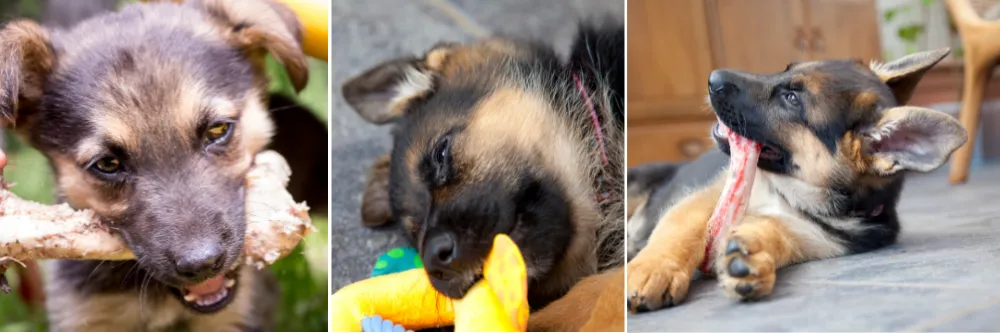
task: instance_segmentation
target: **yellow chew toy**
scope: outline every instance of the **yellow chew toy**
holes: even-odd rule
[[[302,44],[303,50],[307,55],[324,61],[328,61],[329,22],[329,14],[331,10],[331,4],[329,0],[277,0],[290,8],[296,15],[303,26],[303,39]]]
[[[527,300],[527,277],[525,264],[518,248],[508,236],[501,234],[495,237],[493,248],[485,263],[482,280],[476,283],[467,293],[463,299],[453,300],[437,292],[433,287],[423,269],[416,269],[367,279],[348,285],[331,296],[331,331],[360,332],[362,318],[377,315],[409,330],[415,330],[453,325],[457,331],[526,331],[529,311]]]

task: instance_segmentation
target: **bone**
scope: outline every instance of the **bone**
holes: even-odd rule
[[[13,261],[48,259],[93,260],[130,260],[135,258],[122,239],[112,228],[113,224],[107,224],[89,210],[75,210],[65,204],[57,205],[46,205],[21,199],[8,190],[9,186],[0,179],[0,268]],[[260,269],[289,254],[305,236],[314,231],[308,212],[309,208],[303,203],[297,203],[285,189],[292,171],[281,155],[272,151],[265,151],[256,156],[254,165],[247,175],[246,209],[247,227],[243,252],[246,263]]]
[[[762,145],[756,142],[735,133],[720,122],[720,129],[727,138],[730,146],[730,164],[728,169],[726,182],[719,200],[709,220],[710,243],[716,242],[721,231],[727,227],[740,222],[744,217],[750,198],[757,168],[757,164]],[[705,271],[713,266],[713,256],[710,249],[715,246],[711,243],[706,258]]]

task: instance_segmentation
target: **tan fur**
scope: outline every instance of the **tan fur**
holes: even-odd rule
[[[253,294],[248,292],[237,293],[236,297],[229,306],[217,313],[210,316],[195,314],[185,308],[171,296],[156,299],[128,293],[95,295],[88,297],[82,297],[71,291],[70,286],[59,283],[51,277],[58,274],[58,265],[52,264],[47,267],[49,279],[46,284],[46,291],[50,299],[46,304],[46,309],[51,315],[50,329],[54,331],[107,331],[120,330],[126,327],[133,331],[161,331],[169,329],[178,322],[189,322],[191,331],[241,331],[241,325],[259,322],[260,318],[255,318],[249,313],[253,300]],[[256,282],[256,274],[251,267],[244,267],[240,275],[239,285],[245,290]]]
[[[794,152],[798,156],[808,159],[808,163],[801,163],[798,170],[795,172],[795,176],[809,183],[820,187],[824,187],[833,182],[847,176],[848,171],[843,169],[839,156],[831,155],[825,145],[807,128],[803,126],[794,125],[785,127],[785,135],[788,139],[784,141],[789,149]]]
[[[721,271],[734,260],[738,258],[746,262],[750,269],[750,274],[744,277],[736,278],[726,274],[719,274],[719,283],[728,294],[735,298],[755,298],[770,294],[773,289],[776,277],[776,270],[789,264],[811,258],[804,255],[804,244],[777,218],[765,216],[747,215],[740,224],[736,226],[722,242],[724,248],[731,241],[737,242],[744,252],[738,251],[727,254],[722,251],[718,254],[719,258],[716,263]],[[734,291],[740,283],[750,284],[754,287],[751,295],[740,295]]]
[[[912,55],[888,65],[872,65],[872,72],[859,65],[841,77],[836,77],[840,72],[817,70],[818,63],[793,64],[792,85],[803,85],[812,98],[805,122],[768,119],[768,126],[782,146],[792,154],[794,166],[782,173],[757,170],[743,221],[726,228],[713,246],[714,270],[719,276],[719,283],[730,296],[744,300],[765,297],[773,291],[777,269],[793,263],[835,257],[849,253],[848,241],[825,230],[823,225],[854,235],[886,222],[845,210],[849,199],[868,200],[869,194],[902,180],[895,175],[904,170],[926,172],[940,166],[951,152],[967,140],[965,132],[951,116],[929,109],[895,106],[894,102],[905,103],[922,74],[948,53],[940,50]],[[723,171],[716,180],[672,207],[659,219],[647,246],[629,263],[627,292],[632,308],[655,309],[680,302],[685,297],[690,276],[705,258],[707,221],[716,205],[728,171]],[[840,135],[836,151],[831,152],[810,127],[822,128],[833,120],[849,127]],[[894,235],[878,238],[880,242],[892,242]],[[835,79],[839,82],[834,90],[827,81]],[[877,207],[887,206],[895,202],[879,201]],[[763,100],[769,97],[759,95],[748,97]],[[832,105],[851,109],[832,109]],[[898,195],[897,191],[880,195]],[[882,93],[878,84],[886,85]]]
[[[201,5],[206,11],[215,15],[221,26],[220,30],[229,33],[224,35],[231,44],[245,48],[249,55],[262,59],[265,51],[272,55],[283,64],[296,90],[301,91],[305,86],[308,80],[308,65],[300,44],[301,43],[303,27],[287,7],[263,1],[209,0],[201,0]]]
[[[678,203],[660,218],[652,232],[649,243],[627,266],[628,278],[627,297],[633,307],[643,303],[653,309],[659,308],[670,304],[677,304],[685,299],[692,275],[705,258],[705,248],[707,244],[707,222],[715,207],[724,185],[725,177],[719,177],[712,184],[690,195]]]
[[[150,149],[157,151],[160,158],[170,158],[169,152],[183,139],[198,140],[203,134],[198,126],[203,117],[237,119],[228,151],[218,153],[216,167],[242,180],[256,155],[269,144],[274,128],[265,104],[268,85],[264,59],[268,52],[283,64],[296,89],[301,91],[308,79],[307,63],[300,46],[301,26],[288,8],[270,1],[220,0],[189,0],[183,5],[198,7],[204,16],[189,11],[128,27],[143,32],[170,30],[191,34],[205,41],[236,46],[253,68],[253,87],[233,99],[218,97],[210,88],[215,85],[188,64],[146,53],[151,49],[136,48],[110,54],[114,65],[96,81],[85,103],[74,107],[86,109],[93,116],[85,120],[98,129],[73,146],[42,150],[54,167],[60,197],[75,208],[90,208],[109,221],[113,221],[130,207],[128,188],[118,189],[101,182],[87,168],[89,163],[107,153],[110,146],[134,154]],[[53,263],[47,271],[47,311],[52,330],[91,331],[123,330],[130,331],[168,330],[182,324],[195,331],[239,331],[249,328],[270,328],[269,304],[259,304],[261,299],[276,299],[262,288],[261,274],[252,268],[242,268],[236,298],[221,311],[208,315],[195,313],[163,290],[152,294],[146,289],[136,292],[123,286],[121,292],[88,292],[76,289],[77,285],[60,278],[59,265]],[[13,124],[19,135],[26,138],[36,136],[31,123],[40,119],[34,107],[50,74],[65,74],[85,59],[92,60],[94,55],[84,53],[107,46],[107,33],[80,34],[68,43],[59,43],[67,36],[53,33],[62,38],[53,42],[38,24],[27,21],[16,21],[5,26],[0,35],[0,60],[18,65],[0,70],[0,125]],[[49,45],[60,47],[57,54]]]
[[[21,120],[17,111],[23,102],[30,104],[37,103],[41,96],[45,79],[55,66],[55,55],[48,45],[48,33],[35,22],[24,20],[9,22],[0,33],[0,60],[19,62],[9,70],[0,72],[0,125],[15,124]],[[10,105],[9,109],[5,110],[2,105]]]
[[[567,193],[571,194],[570,203],[575,235],[566,252],[566,256],[550,274],[561,279],[545,286],[559,290],[566,290],[580,279],[597,271],[597,265],[594,248],[596,231],[601,221],[601,214],[592,199],[591,178],[579,166],[593,163],[579,135],[568,131],[571,127],[558,118],[541,96],[535,96],[525,91],[509,88],[499,88],[490,96],[485,98],[477,107],[468,124],[467,137],[457,141],[455,151],[458,158],[474,165],[472,170],[468,171],[472,176],[504,169],[506,163],[528,163],[545,166],[556,177]],[[501,156],[537,156],[538,161],[513,161]]]
[[[117,195],[101,190],[101,186],[88,171],[81,169],[77,163],[71,158],[63,155],[50,154],[49,158],[55,168],[58,191],[65,201],[77,209],[92,209],[99,215],[113,218],[121,215],[129,206],[126,195]]]
[[[452,51],[450,46],[442,46],[444,47],[439,47],[432,50],[427,53],[424,61],[426,66],[432,71],[437,72],[441,72],[449,55]]]
[[[389,175],[391,163],[391,155],[387,154],[378,158],[374,163],[370,170],[367,178],[362,202],[361,213],[363,223],[367,226],[377,226],[382,225],[389,221],[391,217],[391,210],[389,198],[389,193],[385,190],[388,186]]]
[[[561,332],[582,332],[586,331],[623,332],[625,328],[625,320],[623,298],[625,273],[623,267],[600,274],[589,276],[578,283],[563,297],[541,310],[530,315],[528,331]]]

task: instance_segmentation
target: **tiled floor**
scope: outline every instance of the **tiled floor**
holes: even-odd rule
[[[501,1],[427,0],[400,1],[396,0],[333,0],[331,69],[333,77],[330,130],[332,137],[332,205],[330,211],[332,256],[331,261],[332,292],[349,283],[368,277],[378,255],[394,247],[406,245],[404,236],[395,228],[372,230],[360,225],[359,208],[365,174],[372,161],[390,149],[389,128],[367,124],[347,106],[338,90],[343,81],[379,63],[396,57],[420,55],[436,43],[443,41],[462,42],[493,34],[501,34],[525,38],[535,38],[549,42],[565,54],[579,19],[601,19],[606,15],[624,18],[624,3],[617,0],[505,0]]]
[[[754,303],[741,303],[725,297],[712,280],[695,281],[687,302],[674,308],[632,316],[628,319],[630,331],[959,331],[1000,331],[1000,194],[1000,164],[974,170],[968,185],[948,186],[945,168],[932,174],[912,177],[908,180],[900,206],[903,229],[897,244],[875,252],[803,264],[780,270],[774,295]]]

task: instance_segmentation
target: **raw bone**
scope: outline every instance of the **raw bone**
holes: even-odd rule
[[[728,226],[742,221],[747,207],[749,203],[756,172],[758,159],[762,148],[761,144],[739,135],[727,127],[723,123],[719,122],[721,133],[727,137],[730,149],[730,164],[727,171],[728,176],[719,200],[709,220],[709,239],[702,271],[710,273],[713,266],[713,256],[712,249],[718,239],[720,232]]]

